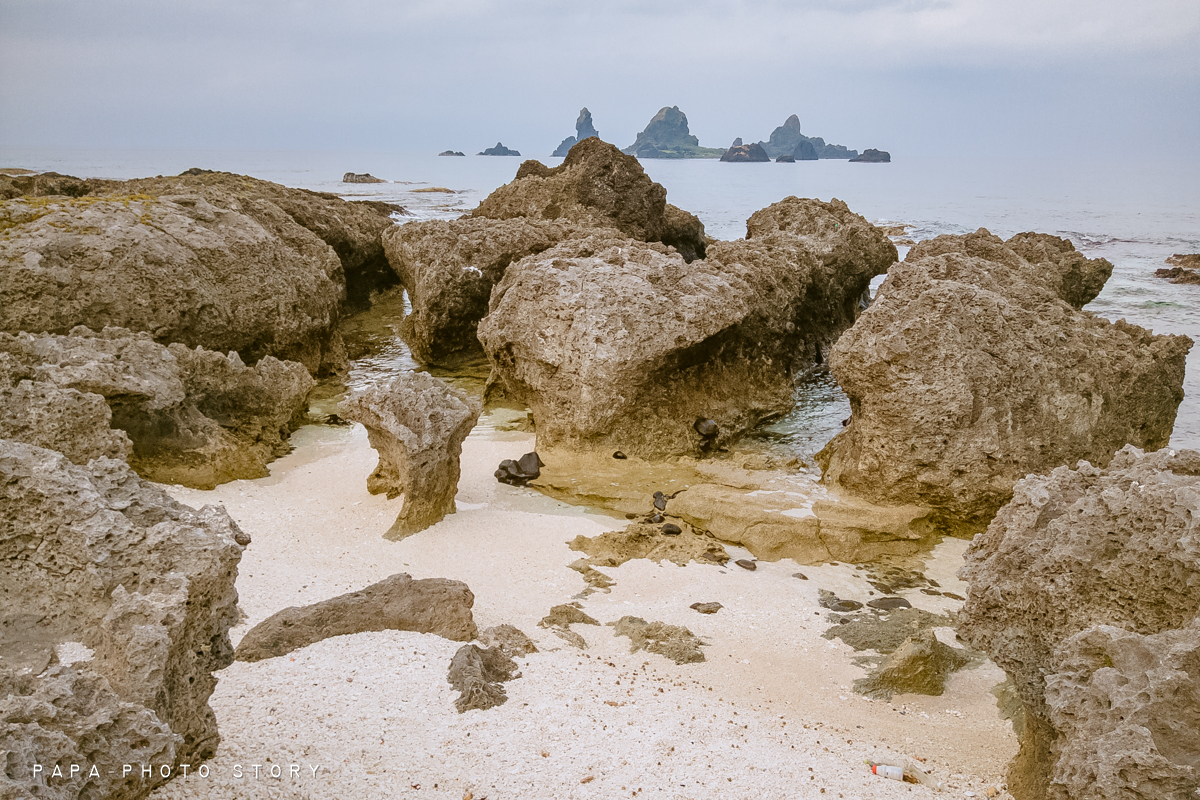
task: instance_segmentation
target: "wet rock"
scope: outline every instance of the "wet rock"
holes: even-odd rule
[[[682,529],[680,526],[673,523],[665,523],[660,530],[663,535],[670,536],[678,536],[682,534]]]
[[[427,528],[455,511],[455,499],[460,472],[461,444],[477,421],[481,408],[477,401],[441,380],[419,371],[398,376],[385,388],[373,387],[353,395],[338,406],[343,415],[366,426],[371,446],[379,453],[379,463],[366,482],[371,494],[386,493],[390,499],[404,493],[404,504],[395,522],[385,537],[396,541]]]
[[[960,576],[972,585],[960,617],[960,634],[973,646],[986,652],[1010,677],[1027,714],[1021,749],[1009,768],[1009,788],[1017,798],[1131,796],[1171,797],[1178,787],[1200,785],[1195,725],[1200,716],[1196,654],[1200,646],[1200,541],[1194,509],[1200,492],[1200,453],[1188,450],[1146,453],[1125,446],[1103,470],[1082,461],[1075,470],[1060,466],[1048,475],[1032,475],[1017,483],[1011,500],[969,548]]]
[[[792,199],[750,219],[791,223],[789,229],[765,233],[761,238],[712,244],[705,259],[689,263],[660,245],[598,235],[567,241],[511,267],[493,291],[488,315],[478,326],[478,336],[507,397],[532,409],[540,445],[623,452],[645,458],[663,458],[727,444],[768,417],[789,410],[794,402],[793,379],[854,320],[853,301],[896,256],[888,238],[837,202],[829,204]],[[692,427],[697,419],[713,421],[720,432],[707,441]]]
[[[868,606],[878,610],[889,611],[901,608],[912,608],[911,604],[908,600],[898,597],[884,597],[871,600],[867,602]]]
[[[698,602],[690,605],[689,607],[702,614],[716,614],[723,606],[718,602]]]
[[[1050,237],[1023,234],[1006,243],[983,230],[964,236],[943,236],[914,246],[903,263],[891,269],[870,307],[830,353],[831,372],[851,399],[852,421],[818,455],[826,480],[879,504],[902,503],[930,507],[969,529],[979,529],[1010,498],[1013,484],[1022,477],[1083,459],[1104,465],[1126,442],[1153,449],[1167,444],[1181,397],[1184,361],[1192,340],[1181,336],[1158,336],[1123,321],[1112,323],[1076,308],[1098,291],[1111,265],[1089,263]],[[1021,253],[1040,259],[1032,264]]]
[[[536,452],[524,454],[519,460],[506,459],[502,461],[496,471],[495,476],[499,482],[516,486],[523,486],[531,480],[537,479],[540,475],[540,468],[545,465]]]
[[[502,143],[498,142],[494,147],[487,148],[476,155],[489,156],[521,156],[520,152],[506,147]]]
[[[485,710],[502,704],[508,700],[502,683],[520,675],[516,670],[516,664],[502,648],[498,647],[484,649],[472,644],[465,644],[454,654],[447,677],[452,688],[460,693],[454,704],[460,714],[470,710]]]
[[[972,662],[972,658],[966,651],[948,646],[937,639],[933,631],[928,629],[907,639],[889,655],[880,667],[866,678],[856,680],[854,686],[856,691],[874,699],[891,700],[893,694],[909,693],[936,696],[943,695],[946,679],[950,674]]]
[[[640,617],[624,616],[619,620],[610,624],[614,626],[616,635],[628,637],[631,641],[630,653],[644,650],[661,655],[679,664],[706,662],[706,657],[700,649],[705,643],[693,634],[686,627],[671,625],[656,621],[648,622]]]
[[[688,261],[704,256],[705,248],[703,227],[695,216],[666,204],[666,190],[647,176],[636,158],[624,155],[614,146],[592,137],[574,146],[562,164],[551,169],[534,160],[523,163],[514,180],[494,191],[472,213],[472,217],[499,220],[518,218],[553,220],[585,227],[600,227],[619,230],[625,237],[648,242],[661,242],[676,249]]]
[[[15,796],[33,796],[46,778],[31,775],[32,764],[98,764],[102,777],[68,784],[61,797],[132,796],[161,779],[134,786],[121,777],[120,763],[197,763],[213,755],[219,740],[215,718],[207,702],[217,682],[212,674],[233,662],[227,630],[237,622],[236,568],[248,538],[220,507],[187,508],[135,474],[121,461],[101,457],[84,466],[72,464],[63,454],[18,442],[0,439],[0,563],[5,564],[0,609],[0,746],[10,754],[4,783]],[[70,665],[58,663],[37,674],[20,672],[35,651],[74,642],[92,650],[91,657]]]
[[[629,457],[621,451],[617,451],[613,453],[613,459],[625,460]]]
[[[738,566],[746,570],[753,571],[757,569],[755,561],[744,559],[737,559],[734,563]]]
[[[487,628],[479,633],[478,640],[487,648],[501,648],[509,657],[518,657],[538,652],[537,648],[527,635],[514,626],[507,624]]]
[[[22,375],[29,375],[35,382],[0,391],[16,404],[3,425],[11,437],[37,444],[53,445],[80,463],[103,453],[127,458],[137,472],[148,479],[206,489],[231,480],[259,478],[269,475],[266,464],[291,450],[286,438],[305,418],[308,391],[316,384],[301,365],[266,356],[250,368],[234,352],[227,355],[176,344],[164,348],[148,335],[112,327],[98,333],[79,326],[65,336],[0,333],[0,350]],[[75,421],[64,414],[69,407],[81,414]],[[101,428],[105,415],[114,431]]]
[[[819,593],[819,604],[823,607],[835,612],[842,613],[846,613],[856,611],[864,607],[862,602],[838,598],[834,593],[820,588]]]
[[[743,144],[739,140],[720,156],[720,161],[733,163],[746,162],[770,162],[770,158],[762,146],[756,143],[747,145]]]
[[[78,324],[100,329],[110,325],[151,332],[156,341],[236,352],[250,365],[265,355],[301,362],[313,373],[344,368],[345,357],[336,327],[343,303],[366,303],[371,292],[397,283],[383,253],[379,234],[393,225],[390,215],[404,209],[379,202],[350,203],[330,194],[311,192],[226,173],[191,170],[181,176],[120,181],[58,177],[0,178],[0,215],[7,230],[0,253],[0,330],[66,333]]]
[[[1200,270],[1186,268],[1177,266],[1168,268],[1160,268],[1155,271],[1155,276],[1169,280],[1169,282],[1177,284],[1200,284]]]
[[[239,643],[236,654],[237,661],[253,662],[280,656],[330,637],[371,631],[398,630],[434,634],[456,641],[468,641],[475,638],[477,632],[472,613],[474,596],[465,583],[441,578],[416,580],[406,573],[399,573],[358,591],[345,594],[307,606],[286,608],[254,626]]]
[[[890,163],[891,160],[889,152],[871,148],[867,148],[860,154],[848,160],[852,163],[858,162],[861,163]]]
[[[342,179],[342,183],[383,183],[387,181],[376,177],[368,173],[360,173],[346,172]]]

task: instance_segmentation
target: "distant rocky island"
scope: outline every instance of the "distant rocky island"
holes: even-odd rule
[[[738,137],[727,151],[719,159],[724,162],[769,162],[771,159],[762,146],[756,143],[748,145],[743,144],[742,139]]]
[[[796,161],[824,159],[853,159],[859,156],[858,151],[834,144],[827,144],[822,137],[808,137],[801,133],[801,126],[798,116],[794,114],[787,118],[783,125],[776,128],[766,142],[759,142],[770,158],[778,158],[785,155],[791,155]]]
[[[634,143],[622,150],[623,153],[641,158],[719,158],[725,153],[724,149],[699,146],[698,138],[690,133],[686,116],[677,106],[661,108],[636,138]]]
[[[487,148],[476,155],[487,156],[520,156],[521,152],[505,147],[502,143],[498,142],[495,147]]]
[[[342,182],[347,183],[382,183],[386,182],[384,179],[378,178],[368,173],[364,173],[360,174],[352,172],[346,172],[342,178]]]
[[[852,162],[869,163],[890,163],[891,160],[890,155],[887,151],[881,151],[876,149],[868,148],[862,154],[849,160]]]
[[[448,150],[444,150],[437,155],[442,156],[452,156],[465,157],[465,153],[460,151]]]
[[[571,148],[579,142],[591,137],[599,137],[599,133],[594,127],[590,111],[585,106],[581,110],[576,122],[576,135],[566,137],[555,150],[552,154],[553,157],[565,157]]]

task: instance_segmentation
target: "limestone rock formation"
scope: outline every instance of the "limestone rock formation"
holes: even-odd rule
[[[461,444],[477,421],[481,408],[478,402],[441,380],[420,371],[399,375],[386,388],[374,387],[353,395],[339,406],[343,416],[366,426],[371,446],[379,453],[379,464],[366,481],[371,494],[386,493],[391,499],[403,493],[404,504],[395,522],[385,536],[396,541],[427,528],[455,511],[455,498],[460,471]]]
[[[508,700],[502,683],[519,676],[515,662],[501,647],[481,648],[473,644],[465,644],[454,654],[448,673],[448,683],[461,694],[455,701],[455,706],[460,714],[470,710],[485,710],[502,704]]]
[[[1195,736],[1200,719],[1200,538],[1195,508],[1200,501],[1200,452],[1164,450],[1146,454],[1128,445],[1103,470],[1081,461],[1076,469],[1058,467],[1047,475],[1031,475],[1016,484],[1012,499],[970,546],[960,576],[972,585],[960,618],[960,634],[1009,673],[1026,713],[1020,753],[1009,768],[1009,789],[1020,800],[1138,797],[1187,798],[1200,786],[1200,739]]]
[[[1157,277],[1168,279],[1171,283],[1200,284],[1200,254],[1174,254],[1166,259],[1167,263],[1172,265],[1171,267],[1158,269],[1154,272]]]
[[[661,108],[647,125],[645,129],[638,134],[633,144],[623,149],[623,153],[641,158],[719,158],[725,150],[718,148],[699,147],[698,138],[690,133],[686,115],[677,106]]]
[[[245,366],[235,352],[227,355],[177,344],[165,348],[149,335],[111,327],[98,334],[80,326],[65,336],[0,333],[0,351],[21,376],[31,380],[8,389],[0,380],[0,427],[9,438],[58,449],[80,465],[101,454],[127,459],[139,474],[152,480],[207,489],[232,480],[267,476],[266,464],[289,451],[288,436],[302,421],[307,408],[306,397],[315,383],[301,365],[266,356],[253,367]],[[80,414],[72,420],[71,409]]]
[[[771,160],[760,144],[744,145],[739,138],[719,159],[723,162],[767,162]]]
[[[342,182],[347,183],[382,183],[386,182],[384,179],[378,178],[368,173],[362,173],[346,172],[342,178]]]
[[[575,144],[591,137],[599,137],[598,131],[594,127],[590,111],[585,106],[580,112],[576,122],[576,135],[567,137],[552,154],[553,157],[565,157]]]
[[[765,418],[790,409],[794,399],[793,377],[820,358],[821,354],[854,319],[857,300],[872,279],[896,259],[894,246],[875,228],[837,202],[828,204],[791,198],[771,213],[791,216],[796,233],[780,231],[708,247],[707,258],[689,263],[661,246],[601,235],[570,240],[510,267],[492,294],[489,314],[479,325],[478,336],[507,396],[531,407],[541,446],[622,452],[650,459],[711,449],[733,440]],[[694,426],[697,420],[714,420],[719,434],[704,440]]]
[[[580,231],[570,223],[522,217],[500,220],[466,217],[455,220],[429,220],[397,226],[385,233],[383,239],[388,258],[407,291],[412,310],[401,323],[401,334],[419,363],[438,364],[478,352],[477,324],[486,315],[491,291],[511,263],[543,251]]]
[[[307,606],[285,608],[253,627],[238,644],[236,660],[250,662],[280,656],[331,637],[366,632],[393,630],[435,634],[454,641],[469,641],[476,637],[477,630],[472,613],[474,595],[463,582],[439,578],[415,580],[407,573],[399,573],[358,591],[345,594]]]
[[[243,176],[193,169],[179,176],[126,181],[86,180],[51,174],[0,180],[0,224],[7,234],[0,246],[0,330],[64,333],[79,324],[98,329],[113,325],[151,332],[157,341],[237,351],[250,364],[265,355],[299,361],[311,370],[340,368],[346,362],[336,324],[342,303],[366,304],[371,292],[397,283],[384,255],[380,235],[404,209],[383,202],[346,202],[333,195],[289,188]]]
[[[926,629],[920,633],[909,638],[885,659],[879,668],[864,678],[855,681],[854,690],[876,699],[889,700],[897,693],[910,693],[939,696],[944,693],[946,679],[950,674],[968,664],[971,659],[963,650],[949,646],[939,641],[932,630]]]
[[[868,148],[858,155],[850,159],[850,162],[869,163],[891,163],[890,153],[871,148]]]
[[[520,152],[506,147],[502,143],[498,142],[495,146],[484,150],[477,154],[484,156],[521,156]]]
[[[181,505],[115,459],[99,458],[79,467],[57,452],[9,440],[0,440],[0,583],[0,715],[0,748],[10,753],[8,770],[0,773],[0,786],[30,797],[39,781],[31,773],[33,763],[57,762],[65,772],[70,764],[118,765],[95,780],[84,777],[68,786],[62,797],[141,797],[151,787],[124,779],[119,763],[196,764],[214,753],[218,740],[215,716],[207,704],[217,680],[211,674],[233,662],[228,630],[237,620],[236,574],[243,547],[250,541],[220,506],[196,511]],[[62,647],[72,644],[78,653],[65,662]]]
[[[631,642],[630,653],[638,652],[643,650],[661,655],[679,664],[705,662],[706,658],[700,647],[706,644],[686,627],[666,624],[658,621],[648,622],[641,618],[626,615],[613,624],[615,635],[628,637]]]
[[[703,227],[696,217],[666,204],[666,190],[647,176],[636,159],[624,155],[614,146],[592,137],[574,146],[561,165],[551,169],[535,161],[523,162],[513,181],[497,189],[472,212],[472,216],[500,220],[520,217],[570,222],[586,226],[612,227],[639,241],[660,241],[677,249],[688,260],[704,256]]]
[[[938,509],[955,523],[978,529],[1010,498],[1013,484],[1025,475],[1086,459],[1103,466],[1127,442],[1153,450],[1167,444],[1182,395],[1183,363],[1192,341],[1183,336],[1158,336],[1123,321],[1113,323],[1078,309],[1098,292],[1112,265],[1092,262],[1046,236],[1023,234],[1006,243],[982,229],[966,236],[943,236],[914,246],[904,262],[892,268],[869,308],[829,354],[832,373],[851,400],[851,422],[818,455],[827,480],[878,503],[914,504]]]

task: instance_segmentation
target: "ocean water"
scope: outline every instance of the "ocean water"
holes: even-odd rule
[[[786,164],[727,164],[712,160],[647,160],[642,163],[648,174],[667,188],[669,201],[696,214],[715,238],[730,239],[744,235],[746,218],[756,210],[790,195],[842,200],[873,222],[909,225],[908,237],[918,240],[985,227],[1003,238],[1028,229],[1064,236],[1088,257],[1105,257],[1114,264],[1114,275],[1088,310],[1112,320],[1123,318],[1159,333],[1185,334],[1200,342],[1200,286],[1173,285],[1153,276],[1169,254],[1200,252],[1200,161],[1093,161],[1006,157],[971,159],[907,159],[898,153],[896,162],[882,165],[827,161]],[[292,186],[399,203],[410,211],[407,220],[456,217],[512,178],[523,157],[439,157],[433,154],[226,150],[97,150],[0,147],[0,167],[21,167],[89,177],[125,178],[177,173],[194,166],[242,173]],[[837,432],[850,407],[829,375],[817,372],[800,385],[794,412],[757,430],[746,445],[786,450],[807,459]],[[360,342],[371,353],[356,363],[351,381],[361,384],[415,367],[406,347],[394,335],[394,324],[403,312],[399,300],[361,327]],[[1185,393],[1170,445],[1200,449],[1200,346],[1189,354]],[[346,171],[369,172],[390,182],[382,184],[342,184],[340,178]],[[527,153],[552,166],[561,160]],[[461,380],[479,382],[477,370]],[[452,192],[421,192],[442,187]]]

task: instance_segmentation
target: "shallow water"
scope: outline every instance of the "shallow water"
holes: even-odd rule
[[[1003,237],[1031,229],[1063,236],[1089,257],[1105,257],[1114,263],[1114,275],[1089,310],[1109,319],[1124,319],[1157,332],[1200,336],[1200,286],[1171,285],[1152,274],[1171,253],[1200,252],[1200,161],[1130,161],[1094,162],[1030,158],[908,159],[897,153],[895,163],[881,165],[826,161],[785,164],[729,164],[711,160],[647,160],[642,163],[648,174],[667,188],[669,201],[698,215],[711,236],[728,239],[744,235],[746,218],[755,211],[790,195],[841,199],[872,221],[909,224],[908,237],[918,240],[985,227]],[[399,222],[431,218],[452,218],[472,208],[494,188],[510,180],[523,159],[507,157],[439,157],[433,154],[210,150],[87,150],[0,147],[0,164],[86,176],[122,178],[175,173],[194,166],[240,172],[292,186],[399,203],[411,212]],[[825,373],[814,374],[800,385],[796,409],[783,418],[764,425],[745,442],[746,448],[778,448],[807,460],[837,431],[848,412],[847,399]],[[362,340],[350,379],[352,387],[378,381],[418,367],[393,331],[403,312],[396,302],[351,320],[348,338]],[[1175,447],[1200,447],[1200,347],[1189,355],[1184,395],[1171,444]],[[481,392],[486,371],[476,364],[465,369],[437,372],[475,393]],[[381,184],[342,184],[340,178],[345,171],[368,172],[393,182]],[[454,189],[454,194],[413,191],[434,186]],[[533,155],[551,166],[560,160]]]

